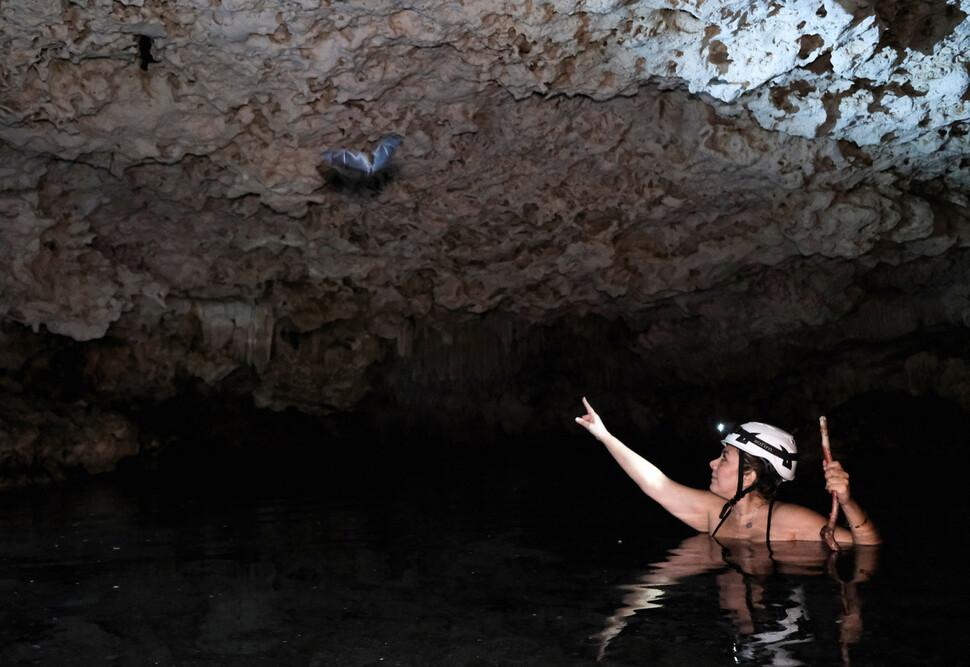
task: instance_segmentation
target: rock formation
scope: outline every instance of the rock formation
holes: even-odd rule
[[[546,2],[343,0],[34,0],[0,7],[0,251],[1,262],[0,465],[8,478],[41,477],[78,465],[97,472],[146,445],[132,410],[157,406],[189,389],[250,399],[256,407],[324,415],[358,411],[420,415],[447,425],[484,423],[516,435],[559,423],[585,390],[625,396],[624,408],[650,422],[681,407],[685,417],[772,403],[788,422],[871,390],[937,396],[970,410],[967,328],[970,324],[970,57],[970,25],[964,0],[747,0],[566,0]],[[328,147],[367,152],[391,132],[406,137],[388,167],[370,179],[350,180],[331,170],[319,156]],[[73,424],[73,439],[51,435],[54,424]]]

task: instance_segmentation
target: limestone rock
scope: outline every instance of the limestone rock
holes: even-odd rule
[[[0,19],[0,239],[2,332],[8,342],[0,377],[14,396],[57,389],[56,380],[31,385],[32,370],[67,360],[80,388],[62,406],[81,399],[158,404],[192,385],[247,398],[261,407],[325,414],[355,410],[369,400],[446,405],[514,430],[546,411],[544,382],[569,395],[604,362],[590,362],[567,382],[539,359],[566,361],[577,343],[616,356],[615,387],[632,385],[634,373],[695,385],[782,376],[826,354],[839,378],[860,354],[890,364],[887,350],[926,333],[933,339],[923,351],[947,379],[928,383],[922,362],[842,383],[818,379],[838,397],[880,386],[931,392],[968,404],[959,340],[970,324],[968,293],[970,146],[970,23],[964,1],[556,0],[549,2],[309,2],[305,0],[176,0],[172,2],[38,0],[5,4]],[[390,165],[375,178],[348,182],[321,163],[320,152],[337,147],[365,151],[391,132],[406,137]],[[78,454],[77,465],[102,470],[99,454]],[[11,452],[38,439],[10,431]],[[115,436],[119,454],[130,451],[131,436]]]

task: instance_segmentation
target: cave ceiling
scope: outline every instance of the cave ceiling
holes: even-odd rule
[[[868,347],[892,362],[880,375],[890,388],[933,393],[970,406],[965,340],[970,320],[970,153],[970,23],[966,1],[747,0],[556,1],[230,0],[32,0],[0,3],[0,239],[3,390],[17,395],[71,347],[76,382],[92,393],[157,401],[173,395],[187,378],[215,387],[245,370],[247,391],[259,406],[317,413],[352,410],[374,390],[382,369],[410,360],[411,378],[497,373],[511,350],[610,338],[622,326],[624,354],[672,376],[778,373],[804,359],[789,350],[842,352],[842,365]],[[366,155],[392,133],[404,138],[384,169],[362,178],[339,173],[321,155],[343,147]],[[957,344],[907,352],[903,342],[922,332]],[[847,396],[858,379],[831,380]]]

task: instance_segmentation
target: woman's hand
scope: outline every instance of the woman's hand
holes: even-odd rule
[[[838,500],[841,506],[847,504],[851,498],[849,484],[849,474],[844,470],[839,462],[834,460],[823,464],[826,483],[826,490],[836,494]]]
[[[582,401],[588,413],[582,417],[578,417],[574,420],[586,429],[595,437],[600,440],[609,434],[606,428],[598,414],[593,409],[583,396]]]

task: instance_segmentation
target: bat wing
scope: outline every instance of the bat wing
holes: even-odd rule
[[[373,167],[369,158],[364,154],[344,149],[333,149],[325,151],[321,154],[321,158],[333,167],[337,171],[346,175],[354,175],[369,174],[373,172],[375,168]]]
[[[377,147],[373,152],[373,171],[376,172],[384,166],[394,153],[404,137],[396,134],[392,134],[381,140]]]

